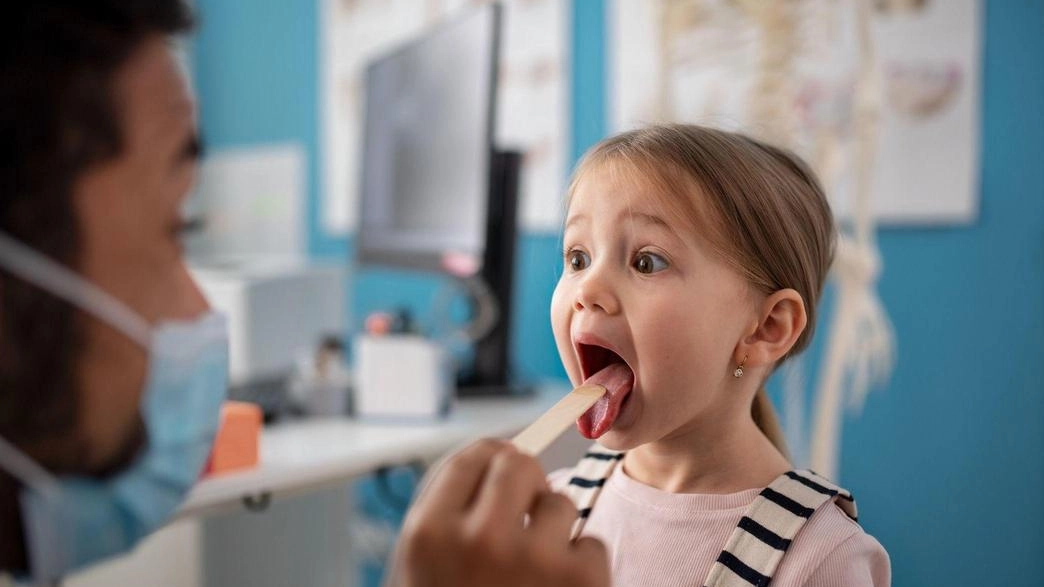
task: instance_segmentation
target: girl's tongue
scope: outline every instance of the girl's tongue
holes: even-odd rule
[[[621,405],[632,389],[634,381],[633,371],[624,363],[613,363],[589,377],[584,383],[602,385],[608,392],[577,420],[577,426],[582,435],[589,439],[596,439],[604,434],[611,428],[619,414]]]

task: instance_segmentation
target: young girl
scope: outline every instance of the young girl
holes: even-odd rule
[[[552,322],[559,353],[573,383],[592,382],[605,386],[609,393],[577,421],[581,434],[599,442],[574,469],[553,473],[550,484],[574,498],[580,511],[574,531],[601,539],[609,549],[615,585],[772,585],[853,586],[890,584],[888,554],[855,522],[855,505],[848,493],[809,471],[793,471],[763,384],[778,364],[804,349],[812,338],[818,300],[833,255],[834,225],[828,203],[813,173],[793,154],[741,135],[688,125],[664,125],[623,133],[595,146],[580,163],[571,186],[563,240],[565,268],[552,300]]]

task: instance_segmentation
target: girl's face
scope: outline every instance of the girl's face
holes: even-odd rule
[[[552,324],[560,356],[573,384],[577,386],[609,363],[623,361],[633,374],[633,387],[601,401],[618,403],[609,412],[619,410],[600,442],[609,448],[624,449],[685,434],[688,429],[722,418],[740,402],[738,380],[734,378],[736,346],[757,324],[756,301],[746,280],[715,255],[690,225],[667,213],[651,182],[644,182],[633,173],[611,173],[605,164],[585,172],[574,190],[563,235],[564,269],[551,303]],[[597,436],[589,422],[580,429],[589,436]]]

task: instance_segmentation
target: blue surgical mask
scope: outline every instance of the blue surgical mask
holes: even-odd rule
[[[193,321],[150,324],[123,303],[51,259],[0,233],[0,265],[11,273],[50,292],[116,328],[147,350],[149,361],[141,411],[148,439],[145,449],[128,468],[107,479],[65,476],[56,478],[0,437],[0,466],[24,484],[20,498],[31,577],[34,583],[53,583],[70,572],[132,549],[140,540],[170,519],[198,478],[209,455],[220,417],[220,407],[226,395],[228,379],[228,337],[226,319],[213,311]]]

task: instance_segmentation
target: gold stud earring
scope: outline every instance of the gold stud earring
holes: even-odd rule
[[[747,359],[749,355],[745,355],[743,359],[739,364],[737,368],[733,373],[735,378],[741,378],[744,373],[744,366]]]

